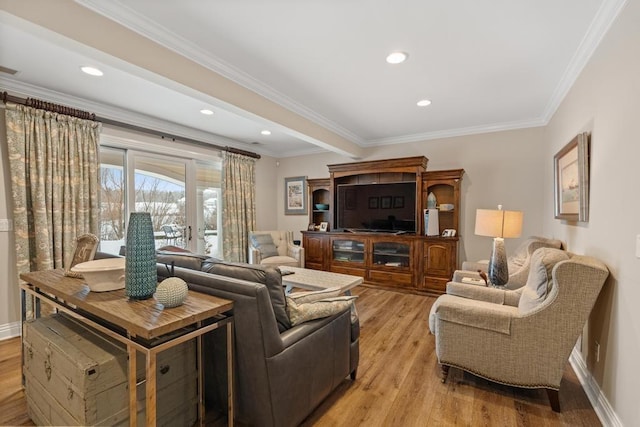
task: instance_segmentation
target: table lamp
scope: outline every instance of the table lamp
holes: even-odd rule
[[[492,251],[488,269],[488,276],[491,283],[495,286],[505,286],[509,278],[507,258],[504,243],[504,238],[516,238],[520,236],[522,231],[523,211],[510,211],[502,210],[502,205],[498,205],[498,210],[477,209],[476,213],[475,230],[475,235],[494,237]]]

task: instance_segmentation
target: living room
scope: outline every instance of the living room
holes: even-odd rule
[[[629,189],[639,172],[634,162],[640,153],[633,125],[640,110],[640,60],[637,47],[640,42],[640,4],[629,2],[617,5],[621,10],[564,96],[547,120],[526,128],[466,134],[391,145],[377,145],[361,149],[360,159],[371,160],[424,155],[429,159],[428,170],[464,168],[465,174],[462,184],[462,207],[459,233],[462,239],[458,256],[460,261],[487,258],[491,244],[490,239],[474,235],[475,209],[492,208],[499,204],[525,212],[522,236],[539,235],[563,240],[568,251],[595,257],[603,261],[611,272],[572,358],[574,369],[583,376],[585,389],[603,425],[634,425],[639,416],[633,390],[640,372],[636,361],[640,358],[638,329],[640,315],[632,304],[640,297],[637,282],[640,272],[636,239],[640,232],[635,217],[640,205],[637,198],[628,199]],[[293,230],[298,238],[308,225],[308,217],[303,215],[285,215],[283,182],[288,177],[324,178],[329,176],[327,165],[354,161],[351,157],[330,151],[289,157],[263,156],[256,164],[257,229]],[[554,155],[581,131],[591,133],[589,212],[589,222],[568,222],[554,218]],[[7,254],[0,262],[1,280],[0,339],[15,335],[19,331],[20,297],[16,282],[11,233],[0,232],[0,252]],[[3,118],[0,133],[2,152],[0,196],[0,218],[11,218],[11,197]],[[521,239],[507,240],[507,253],[515,248]]]

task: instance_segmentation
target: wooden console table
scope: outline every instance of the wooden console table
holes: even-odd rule
[[[228,396],[228,425],[233,426],[233,319],[229,312],[233,306],[232,301],[190,290],[184,305],[166,310],[153,298],[145,300],[128,300],[123,290],[104,292],[90,292],[88,287],[82,280],[64,276],[63,270],[50,270],[20,274],[21,278],[27,283],[19,285],[23,292],[45,302],[126,345],[128,353],[128,362],[130,425],[137,426],[136,396],[136,350],[144,354],[146,363],[146,426],[156,426],[156,355],[169,348],[195,338],[197,342],[198,398],[198,413],[201,426],[205,419],[203,390],[204,380],[202,334],[226,325],[227,340]]]

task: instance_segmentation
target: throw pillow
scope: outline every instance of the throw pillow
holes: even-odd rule
[[[298,303],[295,298],[287,297],[287,311],[292,326],[312,320],[332,316],[345,310],[353,306],[353,302],[358,296],[341,296],[316,300],[312,302],[302,303]]]
[[[520,314],[525,314],[531,312],[543,302],[548,295],[552,285],[552,272],[553,268],[558,262],[569,259],[569,255],[563,250],[548,248],[540,248],[535,251],[532,256],[527,282],[522,291],[518,306],[518,310]]]
[[[270,234],[251,234],[250,238],[252,246],[256,248],[260,252],[261,258],[265,258],[279,255],[276,247]]]

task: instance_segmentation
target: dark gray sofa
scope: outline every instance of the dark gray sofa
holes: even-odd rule
[[[316,320],[291,327],[286,316],[285,301],[280,272],[277,268],[253,265],[218,262],[203,262],[199,271],[176,267],[172,273],[187,282],[190,289],[234,301],[234,322],[235,418],[240,423],[258,426],[294,426],[299,424],[349,375],[355,380],[359,357],[359,325],[357,320],[352,322],[349,309],[330,317]],[[226,406],[226,366],[225,362],[226,342],[223,330],[216,330],[205,336],[205,393],[207,407],[223,411]],[[158,262],[158,281],[164,280],[172,274],[166,264]]]

